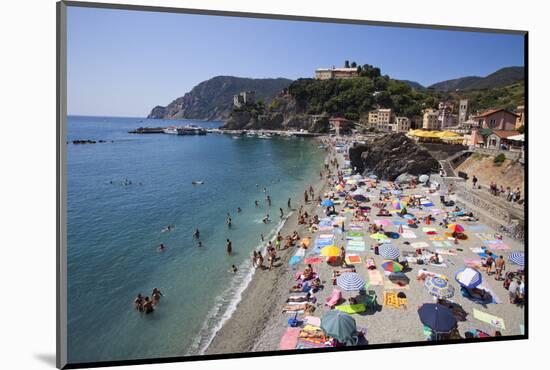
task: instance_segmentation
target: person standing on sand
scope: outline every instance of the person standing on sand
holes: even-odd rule
[[[257,268],[257,260],[258,258],[257,253],[254,249],[252,259],[252,266],[255,268]]]
[[[500,255],[495,261],[495,265],[496,273],[495,280],[501,280],[502,278],[502,273],[505,269],[505,261],[502,255]]]
[[[307,205],[308,202],[308,194],[306,189],[304,192],[304,200]]]
[[[472,187],[474,190],[476,187],[476,185],[478,181],[477,177],[474,175],[473,174],[472,182],[473,186]]]
[[[227,238],[226,250],[227,248],[227,252],[230,256],[232,252],[232,243],[229,238],[228,240]]]
[[[260,252],[262,251],[258,252],[257,256],[258,260],[257,264],[257,268],[263,268],[263,263],[264,259],[262,253]]]
[[[340,261],[342,266],[347,265],[346,261],[346,254],[344,246],[341,246],[340,251]]]

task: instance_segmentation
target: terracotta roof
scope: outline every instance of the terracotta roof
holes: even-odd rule
[[[494,130],[492,133],[496,135],[501,138],[506,138],[510,136],[518,135],[519,133],[518,131],[506,130]]]
[[[503,111],[515,116],[519,116],[518,114],[511,112],[505,109],[491,109],[493,110],[488,110],[474,117],[477,118],[486,117],[498,112]]]
[[[333,117],[328,120],[332,121],[348,121],[348,120],[342,117]]]

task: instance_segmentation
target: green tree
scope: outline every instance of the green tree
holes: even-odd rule
[[[350,66],[349,60],[345,60],[345,68],[349,68]]]

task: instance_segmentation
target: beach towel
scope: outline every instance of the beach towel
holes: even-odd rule
[[[364,233],[363,232],[355,231],[351,231],[347,233],[347,236],[350,237],[361,237],[361,239],[364,235]]]
[[[453,248],[454,246],[451,242],[447,241],[433,241],[432,244],[434,248]]]
[[[305,316],[303,321],[309,325],[316,326],[320,326],[320,319],[319,317],[311,316]]]
[[[391,226],[392,224],[389,220],[385,219],[383,220],[376,220],[374,221],[376,225],[381,226],[381,225],[384,226]]]
[[[417,238],[416,234],[413,231],[409,230],[404,230],[402,234],[402,237],[406,239],[408,239]]]
[[[372,286],[378,285],[382,285],[384,284],[384,280],[382,274],[377,270],[368,270],[367,272],[369,279],[368,283]]]
[[[322,234],[318,236],[318,239],[332,239],[334,238],[334,234],[328,233],[326,234]]]
[[[434,263],[427,263],[431,266],[439,267],[443,268],[447,268],[448,267],[447,264],[443,263],[436,264]]]
[[[317,343],[301,338],[297,341],[296,349],[303,349],[318,348],[322,348],[329,347],[331,346],[325,343]]]
[[[415,249],[419,249],[428,248],[431,246],[426,242],[413,242],[415,243],[411,243],[410,246]]]
[[[490,240],[494,240],[494,236],[490,234],[486,233],[475,233],[474,235],[480,239],[481,240],[486,241]]]
[[[505,324],[503,319],[499,317],[490,314],[476,309],[474,307],[473,312],[473,317],[492,326],[496,328],[501,330],[505,330]]]
[[[445,255],[456,256],[457,254],[456,250],[450,249],[448,250],[436,248],[434,252],[443,255]]]
[[[421,205],[425,207],[430,207],[435,205],[430,201],[421,201]]]
[[[400,308],[401,306],[405,306],[407,302],[407,298],[399,298],[397,294],[398,293],[392,292],[384,291],[383,296],[383,302],[384,306],[385,306],[393,308]]]
[[[346,258],[346,263],[349,264],[354,264],[361,263],[361,257],[357,255],[348,255]]]
[[[361,246],[364,247],[365,245],[365,241],[363,240],[349,240],[348,242],[347,240],[347,245],[357,246]]]
[[[364,252],[366,248],[364,247],[366,246],[361,246],[349,245],[346,247],[346,251],[355,252]]]
[[[346,239],[348,241],[350,241],[363,242],[363,237],[359,237],[347,236]]]
[[[393,223],[393,225],[397,226],[401,225],[404,226],[408,224],[405,221],[395,220],[391,222]]]
[[[305,259],[304,258],[304,263],[307,264],[318,264],[323,262],[324,260],[323,258],[319,257],[309,257]]]
[[[437,273],[422,269],[423,270],[419,270],[417,275],[417,279],[422,280],[424,280],[421,278],[430,277],[438,277],[448,280],[448,279],[445,275]]]
[[[422,231],[425,232],[436,232],[437,230],[435,228],[431,227],[422,227]]]
[[[359,303],[361,304],[343,305],[335,306],[335,309],[350,314],[361,313],[366,311],[366,305],[363,303]]]
[[[491,245],[491,248],[494,250],[507,250],[512,249],[507,244],[501,243],[497,243],[499,244],[495,244]]]
[[[355,231],[359,231],[363,230],[363,226],[361,225],[353,224],[349,226],[349,229]]]
[[[323,239],[319,240],[318,238],[315,243],[316,246],[320,246],[322,247],[329,246],[334,244],[334,241],[329,239]]]
[[[299,263],[302,259],[302,256],[298,256],[294,255],[289,260],[289,265],[295,265]]]
[[[485,244],[489,244],[492,248],[495,245],[503,244],[502,240],[494,239],[492,240],[484,240],[483,243]]]
[[[476,268],[481,267],[482,263],[483,262],[479,259],[464,258],[464,264],[469,267]]]
[[[288,327],[282,337],[279,345],[279,349],[282,350],[288,350],[295,349],[297,345],[298,341],[299,333],[300,335],[301,328],[298,328]]]
[[[440,237],[433,237],[427,238],[431,241],[443,241],[447,238],[443,237],[439,236]]]

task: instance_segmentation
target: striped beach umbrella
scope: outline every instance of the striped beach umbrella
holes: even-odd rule
[[[477,270],[469,267],[465,267],[456,272],[455,276],[455,280],[462,286],[466,288],[474,288],[478,286],[482,281],[482,277],[481,273]]]
[[[350,272],[348,273],[344,273],[337,277],[337,285],[341,288],[346,291],[357,291],[363,289],[365,286],[365,281],[356,273]]]
[[[430,277],[426,279],[424,285],[430,294],[438,298],[444,299],[452,297],[454,294],[455,288],[451,285],[450,285],[449,281],[440,277],[433,276],[435,277]]]
[[[524,254],[525,253],[516,251],[517,252],[512,252],[508,257],[510,261],[520,266],[524,266]]]
[[[385,261],[381,264],[382,268],[386,271],[393,272],[399,272],[403,270],[403,266],[397,262],[389,260],[390,261]]]
[[[458,233],[463,233],[465,231],[463,227],[459,224],[449,224],[448,227],[451,231]]]
[[[379,247],[379,254],[383,257],[389,260],[393,260],[399,257],[400,253],[398,249],[394,246],[387,244],[385,244]]]
[[[387,239],[389,238],[384,234],[380,233],[374,233],[376,234],[371,234],[370,237],[376,240],[380,240]]]
[[[321,249],[320,255],[329,257],[333,256],[339,256],[340,254],[340,249],[337,247],[333,245],[329,245]]]

